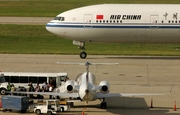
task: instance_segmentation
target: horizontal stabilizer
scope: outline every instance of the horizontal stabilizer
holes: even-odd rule
[[[71,62],[56,62],[57,64],[68,65],[87,65],[85,66],[90,65],[119,65],[119,63],[91,63],[87,62],[85,63]]]

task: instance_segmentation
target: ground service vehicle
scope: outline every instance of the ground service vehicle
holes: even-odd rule
[[[2,104],[3,112],[10,111],[14,110],[20,112],[20,113],[22,112],[26,112],[29,106],[29,98],[25,96],[17,96],[9,95],[5,95],[3,96],[2,97]]]
[[[41,87],[44,82],[45,82],[49,83],[51,79],[54,81],[54,86],[56,87],[60,85],[64,82],[65,82],[68,77],[68,74],[64,72],[62,73],[40,73],[34,72],[36,73],[28,72],[0,72],[0,94],[3,95],[6,93],[7,89],[8,81],[11,85],[13,84],[16,88],[20,86],[23,87],[28,88],[29,81],[30,82],[32,82],[35,88],[35,86],[38,82]]]
[[[70,107],[69,106],[65,104],[66,105],[60,105],[61,101],[60,103],[60,100],[54,100],[50,99],[52,100],[47,100],[44,102],[40,102],[36,103],[39,104],[34,107],[34,112],[38,115],[42,113],[47,113],[49,115],[53,114],[57,114],[59,112],[63,112],[69,110]]]
[[[59,100],[46,100],[46,103],[44,104],[40,104],[36,106],[35,105],[34,112],[38,115],[42,113],[45,113],[49,115],[56,114],[59,112],[60,112],[60,108],[58,107],[59,105]]]

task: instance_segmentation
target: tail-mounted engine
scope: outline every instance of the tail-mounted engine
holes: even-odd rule
[[[100,92],[104,94],[108,93],[110,89],[109,83],[106,81],[101,81],[99,85],[100,85]]]
[[[66,80],[65,86],[65,90],[70,93],[74,91],[75,85],[75,81],[73,80],[68,80],[67,82]]]

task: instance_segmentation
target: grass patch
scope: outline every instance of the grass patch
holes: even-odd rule
[[[102,0],[95,0],[97,1],[89,0],[11,0],[2,0],[4,1],[0,1],[0,16],[15,16],[34,17],[53,17],[60,13],[65,11],[71,9],[83,6],[97,4],[111,3],[128,4],[133,4],[137,3],[138,4],[179,4],[180,2],[179,0],[148,0],[150,1],[142,0]]]
[[[1,39],[0,46],[0,53],[22,54],[75,54],[79,55],[80,51],[77,47],[77,46],[73,45],[71,40],[64,39],[56,36],[48,32],[45,28],[45,26],[39,25],[0,25],[0,41]],[[143,55],[174,56],[180,56],[180,44],[132,44],[134,43],[118,44],[96,43],[87,43],[86,46],[86,51],[88,54],[95,55]]]

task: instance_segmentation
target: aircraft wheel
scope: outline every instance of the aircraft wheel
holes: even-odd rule
[[[101,108],[107,108],[107,103],[106,102],[102,102],[101,104]]]
[[[104,102],[104,108],[107,108],[107,104],[108,103]]]
[[[86,51],[85,53],[84,51],[80,53],[80,58],[85,59],[87,56]]]

